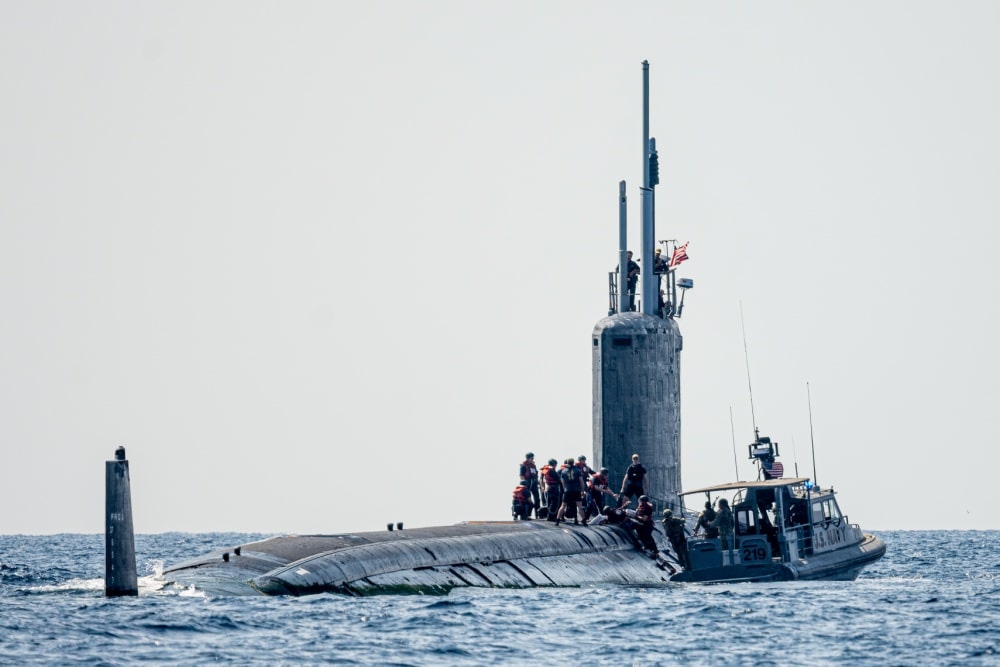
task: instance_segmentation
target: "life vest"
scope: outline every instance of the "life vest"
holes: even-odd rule
[[[648,502],[640,502],[636,510],[635,517],[643,523],[648,524],[652,523],[653,519],[653,512],[654,508],[652,504]]]
[[[512,494],[513,501],[523,502],[528,502],[529,498],[529,491],[527,486],[518,485],[514,490]]]
[[[548,486],[558,486],[560,482],[559,474],[553,466],[547,464],[541,468],[541,474]]]
[[[589,486],[591,490],[596,493],[605,491],[608,485],[608,479],[598,472],[589,479]]]
[[[530,480],[537,479],[538,475],[538,471],[533,460],[527,459],[521,463],[520,470],[520,478],[524,480]]]

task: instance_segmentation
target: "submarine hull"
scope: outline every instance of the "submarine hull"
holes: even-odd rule
[[[320,593],[336,593],[356,596],[393,593],[444,594],[457,587],[498,587],[517,588],[606,584],[627,585],[662,585],[670,582],[670,566],[637,549],[630,532],[619,526],[558,526],[546,521],[468,523],[449,526],[354,534],[284,536],[218,550],[163,570],[164,586],[192,588],[214,595],[304,595]]]

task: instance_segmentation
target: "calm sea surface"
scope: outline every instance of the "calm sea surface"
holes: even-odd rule
[[[167,534],[135,536],[141,589],[139,597],[108,599],[103,596],[103,535],[0,536],[0,664],[220,664],[561,665],[578,663],[602,665],[818,665],[847,663],[873,665],[1000,665],[1000,531],[882,531],[889,553],[854,582],[709,585],[674,584],[663,587],[602,587],[518,590],[462,589],[445,596],[384,596],[362,599],[323,595],[300,598],[211,598],[194,591],[181,594],[158,592],[154,576],[164,565],[217,547],[265,537],[257,534]]]

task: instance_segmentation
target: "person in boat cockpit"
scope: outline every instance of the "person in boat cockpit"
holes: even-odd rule
[[[723,544],[724,548],[733,548],[732,538],[734,527],[734,517],[727,500],[721,497],[718,501],[719,508],[716,518],[712,524],[718,531]]]
[[[710,501],[706,501],[704,507],[704,511],[699,514],[694,532],[698,533],[699,530],[703,530],[706,538],[711,539],[718,538],[719,534],[718,528],[713,525],[717,515]]]

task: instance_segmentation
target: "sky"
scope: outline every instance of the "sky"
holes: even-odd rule
[[[1000,6],[992,2],[496,2],[0,2],[0,508],[0,534],[101,533],[104,529],[104,463],[123,444],[130,463],[135,531],[325,533],[509,518],[510,496],[525,452],[558,459],[592,453],[591,333],[607,310],[607,275],[617,262],[618,182],[627,181],[630,244],[639,252],[642,61],[650,62],[650,129],[661,155],[655,238],[690,242],[680,274],[695,281],[681,319],[682,475],[686,489],[756,476],[745,454],[755,426],[779,442],[785,467],[838,490],[842,511],[866,529],[1000,529],[994,490],[1000,456],[991,415],[1000,401],[996,248],[1000,215]]]

